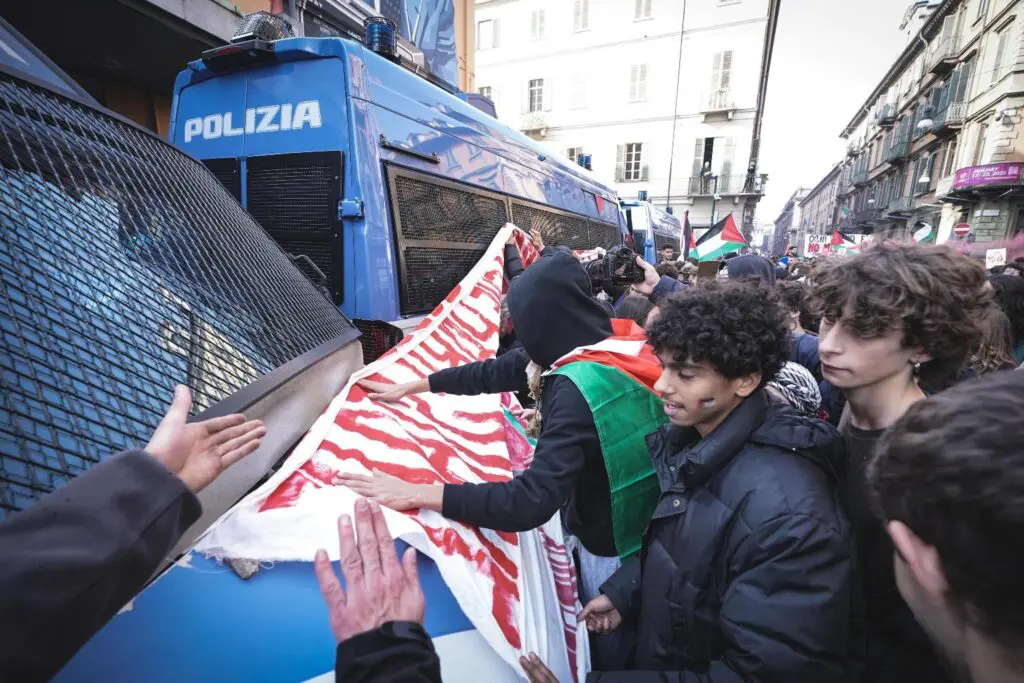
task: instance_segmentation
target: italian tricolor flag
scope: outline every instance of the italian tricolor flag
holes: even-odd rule
[[[701,261],[709,261],[719,259],[731,252],[737,251],[741,248],[748,245],[736,226],[731,213],[722,220],[717,223],[700,238],[689,255]]]

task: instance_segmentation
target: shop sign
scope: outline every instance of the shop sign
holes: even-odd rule
[[[1024,169],[1024,163],[999,163],[965,168],[958,170],[955,174],[953,185],[954,190],[967,188],[988,186],[1011,185],[1020,183]]]

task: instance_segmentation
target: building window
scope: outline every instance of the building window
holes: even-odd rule
[[[581,31],[589,29],[589,0],[575,0],[574,7],[574,16],[573,31]]]
[[[492,86],[482,86],[478,88],[478,94],[493,100],[492,91]]]
[[[643,165],[642,160],[642,143],[628,143],[623,145],[619,145],[617,149],[617,157],[616,180],[626,182],[630,182],[646,180],[646,169]]]
[[[993,66],[991,84],[995,83],[1003,76],[1003,63],[1006,53],[1010,30],[1010,26],[1007,25],[997,32],[997,43]]]
[[[528,85],[528,112],[533,113],[544,111],[544,79],[530,79]]]
[[[570,84],[570,100],[569,107],[572,109],[579,109],[587,107],[587,77],[585,73],[578,73],[573,75]]]
[[[956,156],[958,149],[958,141],[955,137],[947,146],[942,168],[941,176],[944,177],[951,175],[957,170],[956,165]]]
[[[713,92],[725,92],[729,91],[731,84],[731,70],[733,62],[733,51],[728,50],[713,54],[711,88]]]
[[[652,0],[635,0],[635,19],[646,19],[652,17]]]
[[[531,38],[536,40],[544,37],[545,27],[545,9],[539,9],[533,11],[531,14]]]
[[[990,0],[979,0],[978,9],[976,20],[982,18],[986,15],[989,5]]]
[[[578,158],[580,154],[584,154],[583,147],[571,147],[567,149],[567,155],[570,160],[574,163],[578,163]]]
[[[482,50],[495,48],[499,46],[499,20],[484,20],[478,22],[477,41],[477,49]]]
[[[643,101],[647,99],[647,65],[633,65],[631,68],[629,97],[631,102]]]
[[[987,123],[981,123],[978,129],[978,135],[975,146],[974,154],[972,158],[972,166],[976,166],[982,164],[984,159],[987,135],[989,127]]]

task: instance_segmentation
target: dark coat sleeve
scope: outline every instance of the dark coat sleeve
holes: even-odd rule
[[[528,384],[526,371],[530,361],[524,349],[518,348],[510,351],[495,359],[472,363],[439,371],[429,376],[430,391],[434,393],[443,393],[468,396],[509,392],[528,392]]]
[[[198,519],[202,510],[198,498],[179,478],[143,451],[128,451],[104,461],[34,505],[0,523],[0,661],[0,681],[45,681],[53,676],[111,618],[141,590],[188,527]]]
[[[619,569],[601,585],[599,589],[601,593],[607,596],[621,616],[625,624],[635,624],[639,614],[641,565],[639,555],[635,555],[625,561]]]
[[[697,683],[762,683],[770,681],[798,681],[802,683],[845,683],[850,679],[847,669],[853,586],[852,554],[849,540],[834,529],[824,528],[819,520],[798,514],[786,514],[751,532],[734,555],[732,580],[724,595],[719,623],[725,643],[724,655],[705,671],[653,672],[614,672],[588,675],[588,683],[614,683],[618,681]]]
[[[572,381],[557,376],[546,381],[542,429],[530,467],[520,476],[506,482],[477,484],[445,485],[442,514],[448,518],[485,528],[511,532],[527,531],[539,527],[548,521],[569,498],[585,465],[587,452],[600,452],[600,443],[591,411],[583,396]]]
[[[390,622],[380,628],[359,634],[339,644],[336,654],[335,680],[339,683],[380,683],[401,681],[411,683],[442,683],[439,660],[429,636],[418,625]],[[407,637],[396,638],[392,635],[395,626],[403,626]],[[416,637],[408,637],[413,632]]]
[[[506,277],[510,282],[523,273],[525,269],[522,263],[521,256],[518,248],[514,245],[506,244],[504,249],[505,265],[505,273]]]

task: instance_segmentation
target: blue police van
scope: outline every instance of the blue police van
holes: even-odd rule
[[[622,200],[620,204],[629,231],[637,249],[649,263],[658,263],[659,253],[664,247],[671,246],[682,259],[682,225],[677,217],[658,208],[649,202],[640,200]]]
[[[348,317],[360,321],[384,322],[407,329],[439,303],[474,265],[499,229],[509,220],[525,230],[540,229],[547,242],[579,249],[620,245],[628,233],[614,192],[579,167],[548,152],[536,142],[500,123],[474,99],[354,40],[339,38],[287,38],[273,41],[245,41],[208,52],[179,75],[174,92],[170,138],[175,145],[204,163],[263,227]]]

